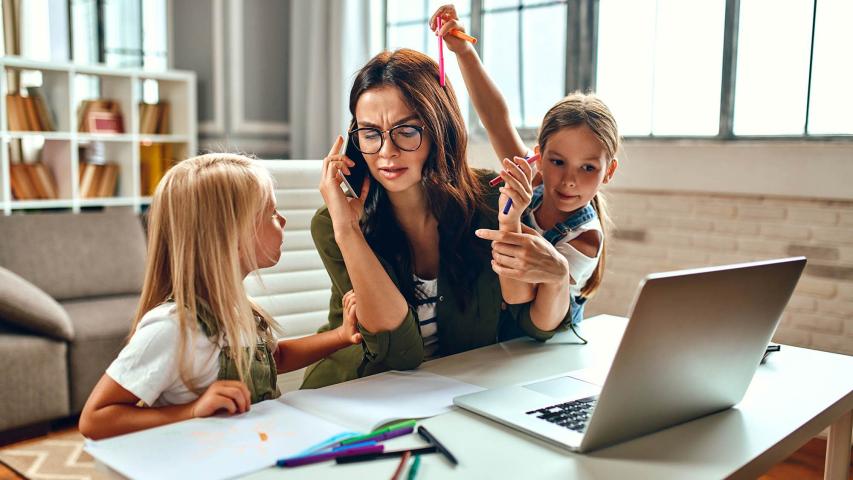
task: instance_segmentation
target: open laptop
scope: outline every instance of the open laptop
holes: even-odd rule
[[[806,263],[805,257],[790,258],[653,274],[642,281],[631,311],[630,318],[606,378],[600,386],[565,375],[525,384],[498,388],[456,397],[456,405],[568,449],[581,452],[594,450],[731,407],[742,399]]]

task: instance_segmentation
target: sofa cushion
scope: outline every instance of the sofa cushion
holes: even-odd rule
[[[0,431],[55,419],[69,415],[69,404],[68,375],[66,363],[67,343],[30,335],[20,330],[13,331],[5,326],[0,326],[0,363],[3,372],[0,378]]]
[[[0,322],[16,325],[24,330],[62,340],[70,341],[73,337],[74,331],[70,318],[64,309],[51,297],[43,291],[18,275],[0,266]]]
[[[93,388],[123,347],[128,336],[139,298],[138,294],[80,300],[66,301],[61,303],[68,313],[75,328],[75,337],[69,346],[70,410],[72,414],[79,413]]]
[[[117,294],[138,293],[141,289],[145,258],[145,239],[139,217],[131,212],[119,211],[104,213],[46,213],[0,216],[0,231],[4,232],[0,246],[0,265],[16,273],[36,285],[57,300]]]

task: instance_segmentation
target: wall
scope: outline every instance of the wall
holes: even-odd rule
[[[201,150],[250,152],[262,158],[284,158],[290,151],[288,88],[290,2],[277,0],[254,0],[250,2],[227,0],[169,0],[171,67],[196,71],[198,80],[199,145]]]

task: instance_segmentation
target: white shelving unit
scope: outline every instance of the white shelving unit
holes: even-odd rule
[[[122,206],[133,208],[138,213],[151,199],[142,195],[141,183],[140,146],[156,143],[170,144],[176,157],[182,159],[197,153],[196,78],[194,71],[168,71],[156,72],[137,69],[120,69],[97,65],[83,65],[35,61],[15,56],[0,56],[0,187],[0,208],[5,216],[17,211],[33,209],[70,209],[76,213],[83,207]],[[59,164],[46,162],[58,185],[62,198],[47,200],[15,200],[11,193],[9,144],[12,139],[25,139],[40,137],[46,142],[58,142],[53,151],[63,152]],[[13,71],[41,71],[43,82],[42,91],[55,118],[57,130],[52,132],[25,132],[9,130],[6,94],[10,93],[6,73]],[[77,110],[82,101],[89,98],[75,98],[75,80],[86,76],[100,79],[99,97],[119,101],[126,134],[98,134],[78,132]],[[78,147],[95,141],[103,142],[106,160],[120,165],[116,196],[102,198],[81,198],[78,181],[79,164]],[[142,100],[142,84],[147,81],[157,82],[160,99],[170,103],[169,118],[171,133],[167,135],[139,134],[140,114],[138,105]]]

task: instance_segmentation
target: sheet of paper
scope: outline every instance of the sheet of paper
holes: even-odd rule
[[[426,418],[446,412],[451,409],[454,397],[484,390],[483,388],[446,377],[422,371],[391,371],[315,390],[302,390],[285,394],[279,400],[306,412],[310,412],[336,423],[349,426],[361,432],[368,432],[396,420]]]
[[[98,460],[127,477],[137,479],[174,479],[201,478],[218,479],[235,477],[274,465],[277,459],[293,455],[312,445],[345,431],[342,427],[273,400],[257,403],[245,414],[228,417],[211,417],[186,421],[99,441],[88,441],[85,450]]]

